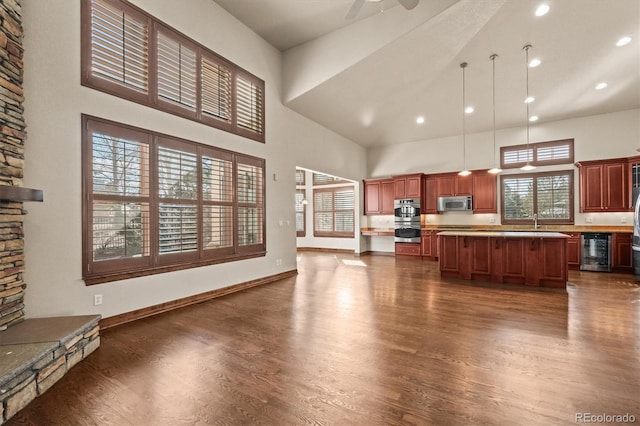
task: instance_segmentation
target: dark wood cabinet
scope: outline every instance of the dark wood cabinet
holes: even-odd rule
[[[579,270],[581,261],[581,245],[580,238],[581,234],[577,232],[564,232],[570,237],[567,241],[567,260],[568,266],[570,270]]]
[[[422,194],[422,181],[423,173],[416,174],[397,176],[393,176],[394,190],[394,195],[395,199],[410,198],[414,198],[419,199]]]
[[[437,232],[439,231],[433,230],[423,230],[421,233],[421,253],[422,257],[427,259],[436,260],[438,257],[437,253],[438,249],[437,238],[438,240]]]
[[[556,287],[565,288],[568,275],[567,252],[567,239],[563,237],[502,237],[462,236],[440,235],[439,239],[440,251],[440,269],[442,276],[476,280],[518,284],[533,286]]]
[[[629,184],[630,178],[630,164],[627,158],[607,160],[589,161],[577,163],[579,168],[580,196],[580,212],[622,212],[631,210],[630,201],[629,202],[630,192]]]
[[[392,179],[376,179],[372,180],[364,180],[364,209],[365,215],[389,214],[393,214],[394,188],[394,183]]]
[[[425,176],[423,179],[423,190],[422,199],[424,207],[422,212],[425,214],[438,214],[437,207],[437,199],[438,195],[437,188],[437,179],[432,176]]]
[[[440,175],[436,176],[436,186],[437,196],[472,195],[473,185],[473,175],[463,176],[456,174],[448,174],[444,175]]]
[[[472,173],[473,213],[497,213],[497,176],[489,173]]]
[[[421,243],[395,243],[395,254],[398,255],[417,256],[421,256]]]
[[[633,272],[632,239],[632,233],[613,233],[612,240],[612,270],[615,272]]]

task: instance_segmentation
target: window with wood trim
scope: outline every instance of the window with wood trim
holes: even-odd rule
[[[574,140],[571,139],[534,143],[528,145],[518,145],[501,147],[501,167],[504,169],[523,167],[528,161],[531,165],[538,166],[568,164],[574,164]]]
[[[83,256],[83,276],[87,284],[91,284],[264,255],[266,247],[265,237],[264,160],[215,148],[96,118],[83,115],[83,225],[84,233]]]
[[[313,190],[314,196],[314,237],[343,237],[354,238],[354,232],[355,221],[354,212],[354,190],[353,186],[340,186],[342,187],[324,188],[316,188]]]
[[[573,183],[573,171],[560,171],[545,173],[506,175],[501,176],[502,200],[502,224],[535,224],[534,215],[537,215],[538,224],[574,224]]]
[[[321,173],[313,173],[312,180],[313,178],[313,185],[330,185],[335,184],[345,183],[350,182],[342,178],[332,176]]]
[[[265,142],[265,85],[263,81],[129,3],[121,0],[82,0],[82,84],[110,94],[262,142]]]
[[[305,185],[306,177],[306,170],[296,169],[295,174],[296,191],[295,198],[296,227],[296,233],[297,237],[306,237],[306,209],[307,203],[305,197],[306,189]]]

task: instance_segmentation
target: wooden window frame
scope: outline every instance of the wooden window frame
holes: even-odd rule
[[[301,169],[296,169],[295,172],[296,198],[299,193],[302,196],[303,201],[306,196],[306,171]],[[302,214],[302,222],[303,230],[296,230],[296,237],[306,237],[307,224],[306,222],[307,204],[301,204],[302,208],[302,212],[296,209],[296,214]],[[296,200],[296,208],[298,203],[297,198]],[[302,178],[298,179],[299,175]]]
[[[538,225],[574,224],[575,211],[574,200],[574,170],[559,170],[559,171],[536,173],[517,174],[507,175],[501,175],[500,180],[501,224],[520,225],[533,225],[535,222],[533,218],[521,219],[511,219],[505,217],[505,191],[504,180],[511,178],[533,178],[534,183],[533,192],[533,213],[538,213],[538,201],[536,179],[541,177],[556,176],[568,176],[569,180],[568,184],[569,188],[569,209],[570,217],[567,219],[552,219],[538,218]]]
[[[266,201],[265,160],[143,129],[83,114],[82,119],[82,152],[83,164],[82,168],[83,214],[82,228],[83,232],[83,280],[89,285],[220,263],[265,256],[266,252]],[[93,191],[93,134],[97,129],[110,136],[126,138],[134,135],[148,145],[149,159],[148,169],[149,181],[141,196],[131,197],[132,201],[145,201],[149,203],[149,232],[148,237],[149,255],[97,261],[93,261],[93,214],[94,198],[120,201],[123,197],[118,195],[96,196]],[[232,221],[237,222],[240,203],[237,198],[236,179],[238,164],[249,164],[256,167],[261,175],[260,186],[256,189],[257,199],[251,204],[262,210],[259,218],[260,238],[256,244],[239,246],[236,223],[233,229],[233,246],[214,249],[203,247],[203,206],[216,204],[203,199],[202,156],[213,156],[232,161],[232,201],[220,203],[232,206]],[[197,199],[191,199],[187,202],[197,207],[197,250],[184,253],[159,254],[159,204],[164,201],[159,195],[158,164],[158,152],[159,146],[169,147],[195,153],[197,158]]]
[[[343,185],[329,188],[313,188],[314,210],[314,215],[313,236],[316,237],[345,238],[355,238],[355,185]],[[335,213],[338,211],[335,207],[335,193],[345,191],[343,190],[349,189],[353,192],[354,200],[354,204],[351,210],[353,216],[354,230],[351,232],[345,232],[335,231]],[[332,200],[333,207],[332,212],[334,215],[333,231],[318,231],[316,228],[316,217],[318,212],[317,208],[317,204],[315,201],[315,197],[316,193],[324,193],[326,192],[332,193],[333,202]]]
[[[328,175],[321,173],[317,173],[315,171],[312,175],[313,186],[335,185],[339,185],[342,184],[351,183],[351,182],[347,180],[342,178],[338,178]],[[319,180],[317,179],[322,176],[328,176],[332,178],[332,180],[328,181]]]
[[[574,139],[564,139],[562,140],[558,140],[519,145],[503,146],[500,149],[500,160],[502,169],[508,169],[519,168],[527,164],[527,161],[505,164],[505,153],[512,151],[526,150],[527,146],[532,152],[532,160],[528,162],[534,166],[544,166],[568,164],[574,164]],[[569,157],[555,160],[539,160],[537,153],[538,149],[543,148],[555,147],[569,145]]]
[[[93,0],[81,0],[81,85],[149,107],[201,123],[218,129],[260,142],[265,144],[265,95],[265,81],[219,55],[139,8],[123,0],[98,0],[109,6],[146,23],[148,35],[147,56],[147,92],[143,93],[113,81],[92,74],[92,22],[91,17]],[[172,102],[158,99],[158,52],[157,37],[160,32],[194,50],[196,55],[196,106],[194,111]],[[231,75],[229,107],[230,120],[217,119],[209,114],[203,113],[202,94],[202,64],[203,58],[230,70]],[[258,113],[259,129],[254,130],[238,125],[236,108],[238,96],[236,84],[237,77],[251,82],[260,94],[259,101],[254,105]]]

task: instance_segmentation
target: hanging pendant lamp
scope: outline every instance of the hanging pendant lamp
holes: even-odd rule
[[[529,116],[529,106],[530,102],[525,102],[526,108],[526,131],[527,161],[525,165],[519,169],[525,171],[530,171],[535,169],[536,167],[530,164],[531,159],[530,156],[530,139]],[[526,80],[526,98],[524,99],[529,99],[529,49],[533,46],[529,45],[526,45],[522,48],[525,52],[525,58]]]
[[[497,54],[493,54],[489,57],[492,62],[492,86],[493,108],[493,144],[494,166],[488,172],[492,174],[498,174],[503,171],[500,169],[496,160],[496,113],[495,115],[496,107],[495,84],[495,60],[498,56]]]
[[[460,64],[462,71],[462,128],[463,150],[463,158],[464,166],[463,170],[458,173],[461,176],[468,176],[472,172],[467,169],[466,160],[466,126],[465,107],[466,103],[465,82],[465,69],[468,65],[465,61]]]

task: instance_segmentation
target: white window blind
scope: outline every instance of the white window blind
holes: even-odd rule
[[[508,146],[501,148],[501,166],[504,168],[517,168],[529,163],[535,166],[566,164],[573,164],[573,139],[534,143],[527,145]]]
[[[196,106],[196,85],[197,81],[196,58],[196,52],[181,42],[166,34],[162,31],[158,31],[157,42],[157,92],[159,98],[185,107],[195,112]]]
[[[503,164],[506,166],[514,165],[518,165],[533,161],[533,149],[524,148],[524,149],[505,150],[503,154]]]
[[[100,0],[91,0],[91,74],[95,77],[102,78],[121,85],[128,88],[147,93],[148,89],[148,21],[113,5]]]
[[[354,237],[354,195],[353,186],[327,189],[320,189],[314,190],[314,235],[320,236]]]

